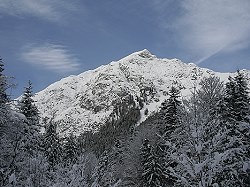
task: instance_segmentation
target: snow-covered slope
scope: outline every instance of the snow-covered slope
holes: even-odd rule
[[[141,110],[141,122],[146,119],[144,112],[148,108],[149,114],[158,110],[162,101],[167,98],[167,92],[172,84],[182,88],[182,94],[185,98],[189,94],[194,82],[192,78],[195,73],[198,77],[198,81],[205,76],[214,75],[218,76],[225,81],[230,73],[222,73],[214,72],[210,70],[197,67],[194,63],[186,64],[177,59],[160,59],[153,55],[147,50],[143,50],[132,54],[116,62],[112,62],[108,65],[104,65],[94,70],[87,71],[76,76],[71,76],[54,83],[42,91],[36,94],[34,98],[39,109],[43,117],[47,116],[59,122],[59,130],[61,134],[72,132],[76,134],[86,131],[95,131],[107,121],[114,109],[115,105],[128,95],[132,95],[138,105],[138,98],[145,103]]]

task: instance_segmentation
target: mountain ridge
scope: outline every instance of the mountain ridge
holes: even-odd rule
[[[43,90],[35,94],[34,99],[38,108],[43,116],[40,117],[46,117],[53,118],[58,124],[59,133],[62,135],[72,133],[78,135],[86,131],[96,131],[109,120],[110,116],[114,113],[115,106],[122,102],[128,95],[132,96],[136,106],[140,109],[141,117],[138,124],[142,122],[151,114],[158,110],[162,101],[167,98],[167,93],[171,85],[173,84],[181,89],[182,97],[186,97],[190,94],[193,84],[192,80],[194,75],[197,77],[197,82],[206,76],[219,76],[222,81],[226,81],[229,75],[233,75],[233,73],[219,73],[205,68],[201,68],[192,63],[187,64],[177,59],[158,58],[146,49],[133,53],[117,61],[113,61],[107,65],[103,65],[93,70],[89,70],[77,75],[72,75],[54,83]],[[244,70],[249,77],[249,71]],[[148,110],[148,114],[145,116],[145,110]]]

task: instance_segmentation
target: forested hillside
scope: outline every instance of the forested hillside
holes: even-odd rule
[[[61,125],[59,121],[54,120],[57,113],[47,117],[39,111],[35,103],[32,91],[32,85],[29,81],[17,104],[13,105],[7,91],[10,86],[8,79],[4,73],[4,64],[1,59],[0,64],[0,174],[0,186],[61,187],[155,187],[173,186],[188,187],[250,187],[250,115],[249,80],[242,71],[237,71],[234,76],[230,76],[226,82],[222,82],[220,78],[214,75],[205,76],[200,79],[197,74],[193,73],[188,97],[181,97],[181,87],[176,85],[173,80],[169,89],[165,91],[166,99],[161,102],[160,110],[149,113],[144,106],[150,105],[147,100],[137,99],[131,94],[122,95],[122,100],[118,99],[104,124],[96,131],[84,131],[78,134],[69,133],[64,136],[60,135],[57,127]],[[139,124],[142,114],[145,120]]]

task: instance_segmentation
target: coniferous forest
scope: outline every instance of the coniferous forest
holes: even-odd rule
[[[11,85],[9,79],[5,74],[3,60],[0,60],[0,186],[7,187],[114,187],[238,187],[250,187],[250,105],[249,90],[247,80],[239,70],[234,77],[228,77],[228,82],[223,82],[216,76],[205,77],[199,82],[194,74],[193,78],[191,96],[183,99],[180,94],[181,90],[173,85],[168,92],[168,98],[162,103],[159,111],[151,115],[138,126],[134,125],[140,118],[140,106],[135,105],[133,96],[128,95],[126,100],[120,103],[115,109],[114,114],[119,112],[123,115],[118,119],[110,120],[96,132],[85,132],[78,136],[71,134],[61,137],[57,130],[58,123],[50,118],[41,118],[41,114],[38,110],[33,99],[32,83],[29,81],[18,101],[13,102],[7,92]]]

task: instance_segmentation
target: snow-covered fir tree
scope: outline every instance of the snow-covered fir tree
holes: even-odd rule
[[[238,69],[237,74],[235,77],[235,81],[237,84],[236,91],[237,95],[236,106],[239,110],[236,114],[237,114],[237,120],[240,121],[244,121],[249,122],[250,107],[249,108],[250,103],[249,90],[246,78]]]
[[[166,176],[166,180],[164,180],[168,183],[169,187],[176,179],[171,173],[172,167],[175,167],[177,163],[171,158],[172,150],[172,146],[174,146],[173,142],[175,138],[174,139],[175,134],[173,134],[179,126],[181,121],[181,115],[180,117],[181,108],[180,110],[181,105],[181,101],[178,99],[180,96],[180,92],[176,87],[172,86],[169,91],[168,96],[169,94],[169,98],[162,103],[161,107],[160,116],[162,116],[164,125],[164,129],[162,130],[160,139],[158,140],[156,152],[158,157],[161,159],[160,162],[162,168],[164,168],[165,176]]]
[[[58,133],[57,132],[57,127],[56,123],[53,122],[53,120],[51,120],[50,120],[47,125],[46,123],[45,132],[43,136],[43,140],[42,144],[44,151],[45,156],[47,159],[52,169],[54,169],[55,166],[60,163],[62,156],[62,148]]]
[[[32,97],[33,97],[32,88],[33,90],[31,81],[29,81],[28,84],[27,88],[26,86],[24,92],[20,101],[20,109],[21,113],[25,115],[30,124],[32,124],[33,125],[38,123],[39,117],[39,112],[37,108],[34,103],[36,103],[35,102]]]
[[[178,124],[179,120],[178,113],[179,111],[178,107],[179,107],[181,103],[178,99],[180,96],[180,91],[176,88],[173,86],[172,86],[169,91],[169,98],[162,103],[161,108],[161,114],[163,115],[163,119],[164,119],[166,124],[166,128],[169,128],[169,126],[174,127]]]
[[[234,77],[229,77],[229,81],[226,85],[225,102],[226,115],[224,115],[224,120],[228,130],[228,134],[226,148],[228,150],[235,150],[229,153],[232,155],[225,161],[226,165],[224,169],[225,176],[222,176],[233,182],[224,181],[224,184],[230,186],[238,185],[245,186],[250,186],[249,178],[250,176],[249,171],[250,173],[250,131],[249,110],[250,104],[249,93],[249,89],[246,82],[246,77],[244,77],[243,73],[237,70],[237,75]]]
[[[40,142],[39,123],[39,112],[37,108],[34,103],[35,103],[33,99],[32,98],[33,94],[32,93],[32,84],[30,80],[27,87],[25,87],[25,89],[21,99],[19,103],[20,112],[25,116],[27,120],[24,121],[25,126],[24,133],[25,131],[23,138],[24,148],[32,154],[39,149]]]
[[[6,92],[6,91],[8,87],[7,78],[4,74],[3,72],[4,70],[4,64],[1,58],[0,59],[0,107],[4,107],[2,106],[7,103],[9,100],[8,96]]]
[[[7,104],[8,98],[6,92],[7,84],[6,77],[3,72],[4,70],[4,65],[1,58],[0,59],[0,135],[2,134],[4,129],[3,128],[6,124],[7,117],[6,116],[7,112],[6,107],[7,107],[6,102]]]
[[[246,79],[243,74],[238,69],[236,77],[229,77],[229,81],[226,85],[226,94],[225,98],[227,109],[228,118],[235,121],[248,121],[247,117],[249,114],[249,101],[250,103],[249,94],[249,88],[248,90]]]
[[[0,135],[1,137],[4,132],[8,122],[9,107],[8,107],[7,103],[9,100],[9,98],[6,92],[8,87],[9,87],[7,80],[7,78],[4,74],[4,64],[1,58],[0,59]]]
[[[12,120],[12,112],[10,108],[7,103],[9,99],[6,92],[9,86],[7,82],[7,78],[4,74],[4,64],[1,58],[0,59],[0,151],[0,186],[2,186],[7,185],[9,180],[10,176],[14,176],[15,166],[16,162],[17,154],[19,150],[20,140],[20,130],[17,125],[19,123],[18,120]]]
[[[69,135],[69,136],[65,138],[65,141],[63,147],[63,159],[66,165],[67,164],[74,164],[77,160],[79,152],[76,140],[77,140],[75,136],[72,134]]]
[[[162,168],[162,166],[160,162],[160,160],[154,152],[154,151],[151,145],[150,144],[148,139],[145,139],[142,146],[141,151],[141,158],[142,158],[141,162],[143,170],[142,173],[142,180],[143,186],[148,187],[160,187],[165,186],[164,184],[166,181],[166,177],[164,172],[164,168]]]

